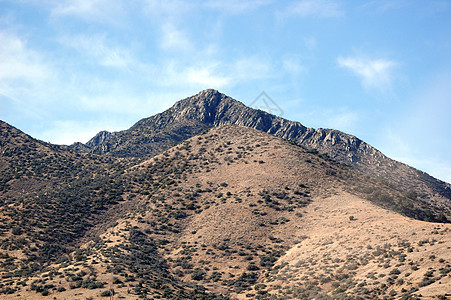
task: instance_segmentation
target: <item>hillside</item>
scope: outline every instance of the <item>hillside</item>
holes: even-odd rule
[[[312,150],[327,154],[331,158],[340,162],[350,164],[360,171],[374,178],[378,178],[385,181],[411,196],[427,200],[435,207],[450,213],[451,209],[451,185],[435,178],[423,172],[391,159],[373,147],[356,137],[336,130],[307,128],[298,122],[291,121],[245,106],[244,104],[214,90],[205,90],[196,95],[177,102],[169,109],[161,113],[139,121],[128,130],[111,133],[103,131],[84,145],[78,143],[71,147],[75,149],[100,154],[107,154],[118,157],[139,157],[150,158],[175,145],[184,140],[212,127],[227,124],[233,124],[254,128],[291,141]]]
[[[451,294],[450,225],[413,220],[385,209],[395,210],[421,218],[442,219],[441,211],[418,199],[410,198],[380,180],[373,180],[350,167],[336,162],[327,157],[261,131],[242,126],[226,125],[212,128],[175,146],[148,160],[132,160],[78,153],[57,147],[62,162],[72,159],[74,164],[93,165],[88,175],[75,172],[66,182],[59,181],[55,190],[38,191],[31,197],[6,198],[2,193],[2,223],[1,290],[5,299],[40,299],[47,296],[53,299],[81,299],[106,297],[133,299],[153,298],[168,299],[221,299],[228,298],[251,299],[280,299],[377,298],[401,296],[412,299]],[[51,255],[45,256],[43,237],[58,237],[70,229],[65,225],[57,229],[64,220],[56,218],[40,224],[42,218],[19,218],[29,206],[50,216],[74,206],[89,211],[78,214],[74,211],[67,211],[74,224],[86,224],[81,231],[73,232],[70,240],[60,240],[61,249],[52,248]],[[47,144],[42,144],[17,131],[19,137],[28,143],[41,145],[31,157],[19,157],[18,161],[32,161],[43,152],[55,156]],[[8,157],[1,156],[2,173],[12,168]],[[11,222],[15,215],[21,221],[18,232]],[[102,204],[101,210],[94,204],[113,196],[114,200]]]
[[[121,201],[126,185],[117,175],[132,161],[79,153],[34,139],[4,122],[0,122],[1,131],[0,140],[0,235],[1,259],[2,289],[9,278],[24,278],[41,270],[51,261],[60,259],[62,254],[67,254],[74,250],[78,241],[105,211],[111,206]]]

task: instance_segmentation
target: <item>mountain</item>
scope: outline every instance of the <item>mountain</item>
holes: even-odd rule
[[[451,185],[435,178],[423,172],[389,158],[373,147],[354,136],[333,129],[316,129],[308,128],[297,122],[287,120],[249,107],[215,90],[209,90],[203,91],[196,95],[177,102],[174,106],[164,112],[139,121],[128,130],[111,133],[103,131],[97,135],[85,145],[72,145],[73,149],[83,149],[91,153],[106,154],[117,157],[131,157],[150,158],[190,137],[212,127],[227,124],[232,124],[250,127],[289,140],[310,150],[326,154],[334,160],[351,165],[360,171],[374,178],[386,181],[412,197],[426,200],[436,207],[450,213],[451,202]]]
[[[395,212],[399,211],[424,219],[439,220],[441,212],[421,199],[409,197],[381,180],[372,179],[351,167],[283,139],[246,126],[219,125],[188,139],[149,159],[137,159],[80,153],[36,140],[2,122],[0,169],[5,188],[0,191],[0,299],[92,299],[96,298],[133,299],[379,299],[387,298],[416,299],[446,298],[451,291],[451,225],[410,219]],[[19,180],[22,188],[15,184]]]

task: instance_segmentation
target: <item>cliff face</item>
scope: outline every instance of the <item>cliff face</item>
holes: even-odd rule
[[[356,137],[336,130],[328,129],[314,129],[305,127],[301,123],[287,120],[256,109],[251,108],[215,90],[209,90],[203,91],[196,95],[177,102],[169,109],[161,113],[139,121],[128,130],[113,133],[105,132],[100,133],[86,144],[87,151],[100,154],[108,154],[119,157],[152,157],[188,138],[193,136],[209,128],[226,124],[234,124],[254,128],[291,141],[308,149],[315,149],[322,153],[326,153],[331,158],[340,162],[350,164],[367,175],[380,178],[404,191],[414,191],[423,198],[432,198],[439,201],[435,204],[445,209],[450,206],[451,192],[451,185],[434,178],[432,176],[389,158],[373,147]]]

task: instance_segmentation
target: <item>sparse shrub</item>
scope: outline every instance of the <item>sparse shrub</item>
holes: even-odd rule
[[[22,230],[20,227],[16,227],[12,228],[12,231],[11,231],[13,235],[21,235],[23,231]]]
[[[246,269],[249,271],[255,271],[259,270],[259,267],[254,264],[255,263],[250,263],[247,267]]]
[[[391,270],[389,274],[392,275],[398,275],[402,272],[398,271],[400,270],[396,268],[392,270]]]
[[[192,280],[194,280],[199,281],[204,279],[206,274],[207,273],[203,270],[199,268],[196,268],[193,272],[191,276]]]
[[[115,293],[113,289],[109,289],[111,290],[106,290],[101,293],[100,296],[103,297],[109,297],[114,295]]]

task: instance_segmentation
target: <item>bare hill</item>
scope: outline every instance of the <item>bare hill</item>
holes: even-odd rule
[[[99,185],[93,184],[97,175],[84,182],[84,188],[73,190],[72,199],[80,190],[89,196],[85,203],[90,207],[100,199],[116,196],[116,201],[104,204],[103,209],[85,215],[75,214],[73,219],[90,223],[84,230],[76,233],[64,249],[54,249],[45,263],[42,258],[44,244],[32,232],[41,233],[50,225],[55,228],[59,221],[26,225],[26,230],[16,231],[8,222],[29,202],[36,208],[56,212],[70,207],[57,192],[46,198],[38,192],[33,198],[2,206],[2,223],[1,290],[5,299],[15,298],[38,299],[45,297],[60,299],[79,299],[107,297],[133,299],[151,298],[170,299],[321,299],[371,299],[401,297],[411,299],[445,295],[451,292],[450,275],[450,225],[417,221],[389,211],[385,208],[436,220],[446,216],[426,202],[410,198],[384,182],[372,179],[350,167],[282,139],[245,126],[227,125],[213,128],[145,161],[112,160],[105,166],[109,181]],[[49,205],[38,199],[52,199],[61,206]],[[75,181],[71,181],[60,188],[71,189]],[[104,193],[98,192],[106,186],[112,188]],[[46,235],[55,236],[52,231],[47,230]],[[64,155],[76,155],[68,150]],[[8,207],[16,207],[12,214]]]

